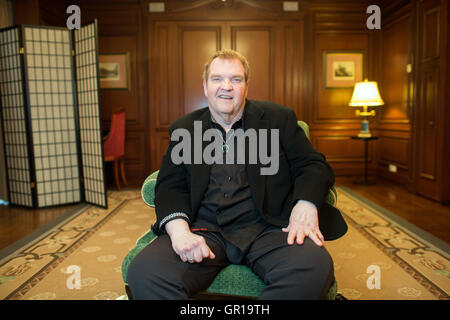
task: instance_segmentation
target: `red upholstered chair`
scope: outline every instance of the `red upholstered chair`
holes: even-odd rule
[[[104,139],[106,139],[103,146],[104,148],[104,162],[114,162],[114,176],[117,189],[120,190],[119,173],[119,164],[120,166],[121,176],[125,186],[129,185],[128,184],[125,176],[124,165],[125,141],[125,127],[126,123],[125,114],[125,109],[121,109],[114,112],[112,116],[111,127],[108,136]]]

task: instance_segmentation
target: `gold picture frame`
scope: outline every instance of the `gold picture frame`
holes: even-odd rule
[[[100,89],[116,89],[129,90],[129,55],[128,51],[123,53],[107,53],[99,54],[99,67]]]
[[[326,89],[337,88],[353,88],[354,83],[363,81],[364,52],[360,51],[324,51],[323,56],[323,68],[324,86]]]

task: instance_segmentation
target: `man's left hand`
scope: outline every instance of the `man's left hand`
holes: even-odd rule
[[[313,203],[306,201],[300,200],[294,207],[291,213],[289,223],[287,227],[281,230],[288,233],[287,241],[289,245],[293,245],[295,242],[300,245],[303,244],[305,237],[309,237],[312,240],[319,246],[323,246],[324,242],[324,238],[319,229],[318,218],[318,212],[316,207]]]

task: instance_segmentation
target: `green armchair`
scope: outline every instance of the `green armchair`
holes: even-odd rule
[[[217,276],[209,288],[197,296],[202,299],[210,295],[220,295],[226,297],[235,297],[245,299],[256,299],[265,285],[262,280],[247,267],[242,265],[237,265],[231,264],[222,270]],[[136,241],[136,246],[127,254],[122,263],[122,276],[125,283],[127,293],[131,295],[127,283],[127,276],[129,265],[136,255],[157,237],[151,229]],[[146,178],[141,189],[142,197],[145,203],[151,207],[155,207],[154,201],[155,195],[155,188],[157,177],[159,171],[156,171]],[[337,283],[336,279],[329,290],[326,298],[329,300],[335,300],[337,293]],[[334,205],[337,199],[337,194],[333,186],[329,192],[326,200],[329,204]],[[303,130],[309,138],[309,127],[304,121],[298,121],[299,125]]]

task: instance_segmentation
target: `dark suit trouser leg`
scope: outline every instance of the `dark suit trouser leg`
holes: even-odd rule
[[[266,232],[258,237],[250,248],[246,260],[247,265],[257,274],[262,278],[266,285],[258,299],[324,299],[331,285],[334,278],[334,274],[333,263],[331,257],[325,248],[318,246],[311,240],[307,237],[302,245],[295,244],[291,246],[287,244],[287,234],[279,229]]]
[[[169,235],[161,235],[141,251],[131,262],[128,270],[127,281],[134,299],[138,300],[143,299],[153,300],[154,299],[186,299],[199,291],[207,289],[221,269],[229,264],[224,251],[220,244],[214,237],[205,237],[206,242],[214,253],[216,257],[215,259],[205,259],[200,263],[193,263],[183,262],[173,249]]]

